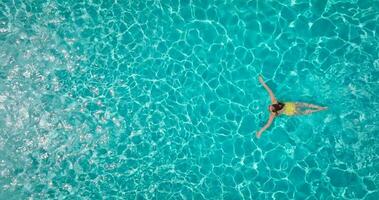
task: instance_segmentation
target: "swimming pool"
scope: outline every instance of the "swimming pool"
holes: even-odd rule
[[[3,0],[0,4],[0,199],[377,199],[379,182],[378,103],[379,85],[378,31],[379,3],[371,0],[345,1],[308,0],[276,1],[215,0],[129,1],[94,0],[83,2],[68,0],[33,1]],[[280,100],[301,101],[327,106],[330,110],[307,116],[281,117],[257,140],[254,133],[267,121],[269,97],[257,79],[261,73]]]

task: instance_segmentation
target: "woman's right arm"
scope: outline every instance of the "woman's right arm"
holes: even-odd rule
[[[276,104],[277,102],[276,98],[275,97],[275,96],[272,91],[263,80],[262,76],[259,76],[259,80],[260,82],[267,91],[269,94],[271,101],[272,104]]]

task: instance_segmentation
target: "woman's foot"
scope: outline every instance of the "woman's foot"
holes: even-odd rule
[[[327,107],[320,107],[319,110],[327,110],[329,108]]]

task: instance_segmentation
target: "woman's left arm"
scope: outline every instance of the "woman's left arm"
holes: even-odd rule
[[[271,113],[270,114],[268,121],[265,126],[260,129],[262,130],[260,130],[256,133],[256,137],[259,139],[260,138],[262,133],[268,128],[269,128],[273,121],[275,117],[275,114]]]

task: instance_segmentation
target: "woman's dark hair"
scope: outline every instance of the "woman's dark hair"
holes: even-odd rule
[[[273,112],[277,114],[278,114],[278,110],[279,112],[282,108],[283,110],[283,108],[285,104],[280,102],[278,102],[275,104],[270,105],[273,106],[274,109],[271,111]]]

